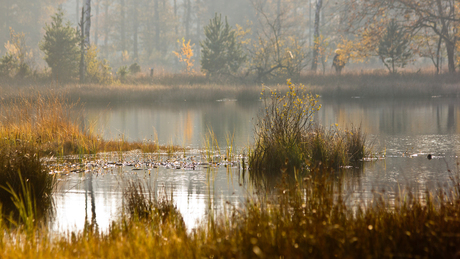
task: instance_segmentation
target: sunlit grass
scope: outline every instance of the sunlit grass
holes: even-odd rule
[[[343,166],[360,160],[365,154],[365,139],[359,129],[343,130],[336,126],[326,129],[310,123],[311,115],[304,120],[304,114],[289,114],[296,109],[309,113],[296,97],[292,99],[285,113],[278,113],[275,106],[268,110],[274,119],[259,130],[268,129],[268,133],[258,133],[262,154],[258,163],[250,162],[251,168],[281,175],[274,192],[249,198],[242,208],[229,206],[223,215],[217,216],[211,213],[196,229],[187,229],[180,213],[174,205],[173,195],[150,189],[142,182],[131,182],[123,192],[124,202],[123,212],[104,233],[90,227],[80,232],[70,232],[64,235],[53,233],[41,222],[29,217],[32,203],[37,203],[39,195],[30,196],[30,192],[39,189],[39,181],[25,175],[26,171],[49,174],[41,165],[40,154],[53,155],[96,153],[102,151],[121,151],[135,149],[155,153],[162,149],[156,140],[133,143],[124,140],[103,141],[92,132],[80,130],[70,114],[71,107],[62,98],[40,96],[36,98],[24,98],[2,105],[0,117],[0,160],[2,169],[10,167],[19,184],[14,193],[24,196],[22,202],[19,195],[12,203],[24,216],[17,226],[12,228],[6,217],[0,217],[0,258],[383,258],[455,258],[460,252],[460,184],[458,174],[452,175],[449,185],[417,197],[412,192],[390,201],[376,193],[373,199],[348,201],[342,181],[344,176],[329,173]],[[205,157],[213,161],[212,153],[220,151],[211,130],[205,140],[207,153]],[[232,138],[228,137],[226,157],[232,156]],[[316,100],[310,96],[307,106],[317,108]],[[7,187],[13,183],[5,174],[1,178],[8,181],[0,185]],[[302,168],[309,169],[309,176],[299,176]],[[259,150],[257,144],[250,154],[254,158]],[[168,147],[168,153],[172,153],[176,147]],[[21,178],[31,185],[21,185]],[[291,92],[290,97],[298,96],[298,92]],[[15,196],[10,192],[6,197],[10,199]]]
[[[32,100],[25,98],[18,98],[13,102],[3,104],[0,113],[0,133],[1,141],[12,146],[16,142],[26,142],[35,146],[44,153],[79,153],[93,149],[97,142],[97,138],[91,135],[91,132],[85,132],[80,129],[76,121],[72,121],[70,112],[73,106],[64,102],[59,96],[38,96]]]
[[[0,141],[2,145],[13,146],[20,142],[28,143],[33,146],[44,155],[90,154],[107,151],[127,151],[135,149],[139,149],[145,152],[155,152],[159,150],[180,150],[180,147],[170,146],[160,146],[157,141],[142,141],[108,140],[104,140],[90,129],[83,129],[79,126],[80,122],[77,115],[72,116],[72,112],[80,109],[77,104],[65,99],[63,96],[57,96],[49,93],[45,95],[38,95],[32,99],[25,96],[21,96],[12,101],[3,103],[0,110]]]
[[[255,258],[378,258],[386,257],[429,258],[454,258],[459,251],[460,239],[460,222],[458,218],[460,211],[460,198],[458,194],[458,182],[452,182],[451,187],[417,196],[411,193],[393,200],[388,200],[376,193],[370,200],[350,203],[346,200],[342,181],[318,171],[312,176],[299,179],[295,183],[279,182],[275,194],[248,199],[243,208],[229,208],[225,214],[204,222],[192,230],[185,227],[181,215],[173,204],[172,196],[159,196],[156,190],[145,189],[142,182],[130,184],[124,193],[126,200],[124,216],[114,221],[111,227],[104,234],[91,228],[81,232],[71,232],[62,236],[50,233],[46,228],[37,227],[33,238],[27,235],[24,228],[0,232],[0,253],[3,258],[45,258],[49,256],[61,258]]]
[[[338,125],[332,126],[328,129],[315,123],[314,115],[322,107],[318,102],[318,97],[308,93],[303,85],[295,85],[288,81],[289,90],[285,93],[271,89],[266,98],[267,93],[262,92],[265,109],[259,116],[255,128],[254,146],[249,155],[249,164],[251,175],[268,178],[276,177],[286,172],[292,175],[295,172],[307,173],[313,169],[320,168],[335,171],[342,167],[361,162],[366,153],[365,148],[365,137],[357,127],[347,130],[339,129]]]

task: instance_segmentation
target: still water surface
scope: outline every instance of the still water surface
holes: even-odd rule
[[[361,127],[374,153],[385,158],[372,162],[366,162],[360,173],[350,176],[349,182],[353,183],[350,188],[356,197],[365,199],[372,196],[371,190],[384,190],[390,198],[399,196],[408,186],[414,192],[423,193],[427,188],[432,190],[449,182],[448,168],[456,171],[457,156],[460,151],[460,100],[455,98],[369,100],[360,98],[345,99],[321,99],[322,108],[315,117],[316,122],[326,126],[338,124],[340,128]],[[173,194],[174,201],[183,215],[187,225],[191,228],[208,213],[219,211],[226,206],[240,206],[248,195],[253,195],[251,187],[243,183],[237,166],[212,169],[200,167],[196,170],[159,168],[154,170],[133,171],[133,167],[93,168],[96,173],[90,181],[89,175],[75,173],[63,176],[56,197],[56,219],[51,227],[58,232],[69,230],[82,229],[86,218],[94,220],[103,231],[119,214],[122,203],[122,190],[129,179],[143,179],[162,193]],[[252,142],[254,121],[263,106],[262,102],[246,103],[235,101],[218,101],[203,103],[127,103],[103,105],[85,105],[84,127],[91,127],[105,139],[125,139],[131,141],[157,141],[161,144],[173,144],[198,149],[205,147],[205,135],[212,131],[222,150],[226,148],[228,138],[233,139],[233,146],[237,153],[242,153]],[[145,156],[133,153],[125,155],[126,160],[145,161]],[[106,154],[101,158],[102,163],[119,159],[113,154]],[[203,157],[198,153],[186,155],[200,161]],[[428,161],[427,154],[433,154],[434,159]],[[88,192],[92,183],[93,195]]]

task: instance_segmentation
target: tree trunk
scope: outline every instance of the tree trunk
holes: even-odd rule
[[[313,46],[311,41],[312,32],[311,27],[312,29],[311,18],[311,0],[308,0],[308,47],[312,48],[311,47]]]
[[[90,46],[90,37],[91,19],[91,0],[86,0],[85,9],[85,48],[85,53],[87,48]]]
[[[200,22],[200,1],[198,0],[196,0],[196,18],[197,16],[196,25],[196,30],[197,28],[196,35],[196,48],[195,52],[197,57],[200,57],[201,55],[200,38],[201,31]]]
[[[177,19],[177,0],[174,0],[174,17],[176,21]],[[176,37],[178,34],[178,27],[176,24],[175,29]]]
[[[277,3],[277,32],[279,36],[281,32],[281,16],[280,18],[281,14],[281,0],[278,0]]]
[[[442,38],[443,37],[439,36],[438,45],[437,44],[436,60],[436,74],[438,75],[440,72],[440,54],[442,42]]]
[[[155,0],[154,3],[154,17],[155,35],[154,39],[155,49],[158,51],[160,48],[160,29],[159,4],[158,0]]]
[[[174,18],[177,22],[177,0],[174,0]],[[174,65],[175,69],[177,69],[179,65],[178,63],[178,59],[176,58],[174,58]],[[178,27],[176,23],[175,30],[175,37],[178,37]],[[175,43],[175,50],[177,51],[179,46],[177,40]]]
[[[138,29],[139,25],[138,18],[138,2],[139,1],[135,0],[133,2],[133,13],[132,11],[133,17],[133,61],[138,62]]]
[[[308,26],[309,32],[308,37],[309,35],[308,40],[309,46],[311,49],[312,45],[312,40],[311,42],[312,36],[312,25],[311,20],[312,14],[311,10],[312,12],[312,7],[311,0],[307,0],[309,1],[309,19]]]
[[[189,40],[190,38],[190,31],[189,31],[191,16],[191,4],[190,0],[186,0],[186,4],[185,21],[184,21],[186,40]]]
[[[97,0],[96,3],[96,8],[95,25],[94,42],[94,43],[97,47],[98,43],[98,30],[99,28],[98,23],[99,13],[99,9],[100,1],[102,0]]]
[[[322,6],[322,0],[317,0],[317,2],[315,14],[314,35],[314,42],[313,57],[311,70],[316,72],[317,68],[318,61],[319,47],[319,39],[320,35],[319,30],[320,17],[320,13]]]
[[[105,9],[105,13],[104,30],[104,47],[105,45],[104,54],[105,58],[108,59],[108,52],[109,54],[108,48],[109,30],[109,0],[106,0]]]
[[[80,18],[80,8],[79,4],[81,0],[76,0],[76,23],[78,24],[80,21],[79,16]]]
[[[85,27],[85,15],[84,8],[82,8],[81,13],[81,19],[79,24],[80,28],[81,36],[80,34],[81,40],[80,44],[81,46],[80,54],[81,52],[80,61],[79,71],[80,79],[80,84],[84,84],[85,80],[85,39],[84,35]]]
[[[450,21],[449,20],[444,18],[446,14],[444,12],[444,8],[441,2],[441,0],[437,0],[436,3],[437,3],[438,13],[442,25],[441,34],[440,36],[444,38],[446,49],[447,54],[448,62],[449,73],[454,73],[455,71],[455,52],[456,38],[455,34],[451,36],[449,34],[449,25]],[[455,13],[453,9],[451,13]],[[452,8],[455,8],[455,5],[453,5]]]
[[[447,53],[448,63],[449,73],[455,73],[456,68],[455,67],[455,43],[451,42],[453,41],[447,41],[446,39],[445,44]]]
[[[126,49],[126,44],[125,25],[126,23],[125,18],[125,2],[124,0],[120,0],[120,14],[121,18],[120,31],[121,50],[123,53]]]

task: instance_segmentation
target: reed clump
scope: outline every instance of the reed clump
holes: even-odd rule
[[[13,145],[5,145],[3,141],[0,144],[0,202],[2,206],[2,214],[9,217],[11,213],[14,218],[22,217],[20,213],[27,213],[29,217],[37,218],[42,218],[49,212],[52,207],[52,195],[56,183],[56,179],[42,163],[39,152],[35,146],[23,141],[19,141]]]
[[[167,192],[161,193],[157,193],[157,191],[148,186],[147,187],[139,180],[137,181],[130,181],[125,189],[124,188],[123,195],[126,202],[123,208],[124,216],[131,220],[139,221],[155,222],[159,224],[171,225],[179,231],[185,231],[185,224],[181,214],[173,203],[172,195],[168,198]]]
[[[359,164],[366,155],[366,140],[364,135],[359,128],[351,128],[351,130],[338,128],[338,125],[334,125],[327,129],[323,126],[315,126],[315,128],[310,132],[305,135],[303,141],[307,159],[307,166],[310,168],[314,168],[318,167],[325,168],[338,169],[345,166]]]
[[[31,99],[24,97],[18,98],[11,102],[3,104],[0,110],[0,137],[5,144],[20,141],[29,143],[34,146],[44,154],[66,154],[85,153],[95,148],[98,139],[89,132],[85,132],[78,127],[77,119],[73,119],[71,113],[75,105],[66,103],[60,96],[50,95],[44,96],[40,95],[35,98]]]
[[[83,130],[80,126],[80,118],[77,114],[81,107],[63,97],[49,93],[43,95],[39,94],[32,98],[29,96],[21,96],[7,102],[2,103],[0,110],[0,137],[2,145],[13,146],[18,142],[28,143],[45,156],[56,155],[81,154],[94,154],[98,152],[121,151],[128,151],[136,149],[140,149],[144,152],[155,152],[159,150],[181,150],[176,146],[161,146],[157,142],[147,141],[141,141],[137,142],[121,140],[104,140],[95,134],[91,128]]]
[[[349,130],[340,130],[337,125],[328,130],[314,123],[314,114],[322,107],[318,103],[317,97],[307,93],[303,85],[297,86],[288,81],[289,90],[284,94],[271,89],[269,97],[265,98],[265,109],[259,117],[255,126],[255,141],[254,148],[249,155],[249,166],[251,171],[255,176],[266,175],[279,175],[286,171],[292,173],[296,171],[309,170],[316,167],[337,169],[359,161],[365,157],[365,136],[356,127]]]

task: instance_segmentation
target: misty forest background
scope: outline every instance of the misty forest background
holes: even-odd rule
[[[120,77],[141,71],[148,75],[152,67],[156,73],[185,73],[222,77],[251,77],[259,81],[272,77],[292,78],[308,71],[327,73],[340,72],[332,68],[333,63],[350,71],[360,71],[367,70],[397,73],[408,69],[412,71],[426,71],[430,73],[455,72],[459,64],[457,53],[460,49],[458,41],[460,23],[459,0],[396,0],[392,1],[372,0],[368,1],[356,0],[231,0],[91,0],[91,26],[90,37],[91,47],[86,46],[87,70],[92,60],[98,69]],[[62,9],[63,24],[72,28],[79,36],[82,10],[86,1],[80,0],[2,0],[0,4],[0,43],[4,46],[0,50],[2,76],[12,78],[41,74],[49,78],[52,74],[44,45],[44,35],[53,23],[53,18]],[[80,60],[80,56],[75,55],[75,64]],[[75,46],[80,45],[78,41],[71,43]]]

